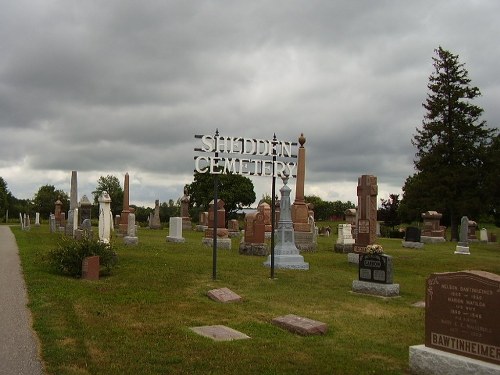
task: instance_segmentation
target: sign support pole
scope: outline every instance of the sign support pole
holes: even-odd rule
[[[214,174],[214,207],[213,214],[214,212],[213,226],[214,224],[213,233],[213,269],[212,276],[213,280],[216,280],[217,274],[217,240],[218,218],[218,174]],[[215,162],[217,166],[218,151],[217,138],[219,135],[218,129],[216,129],[215,136]]]

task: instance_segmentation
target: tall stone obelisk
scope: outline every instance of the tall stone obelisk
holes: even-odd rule
[[[295,235],[296,246],[301,250],[316,250],[316,245],[314,229],[314,222],[310,214],[308,205],[305,201],[305,197],[304,188],[305,182],[306,160],[305,162],[306,155],[304,146],[306,139],[302,132],[301,135],[298,139],[300,146],[298,150],[295,200],[292,206],[291,213]]]
[[[127,172],[125,175],[124,184],[123,207],[120,217],[120,221],[119,230],[120,234],[126,236],[128,231],[128,220],[130,211],[129,202],[129,175]]]
[[[66,226],[66,235],[73,236],[75,227],[78,225],[78,209],[77,176],[77,171],[72,171],[71,177],[70,190],[70,205],[68,213],[68,218]],[[76,215],[76,220],[75,218]]]

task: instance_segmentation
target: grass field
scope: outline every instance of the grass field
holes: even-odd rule
[[[270,270],[262,265],[266,258],[238,255],[238,238],[233,238],[232,250],[219,250],[217,281],[212,280],[212,249],[201,245],[202,233],[184,231],[185,244],[166,243],[167,230],[139,229],[139,246],[125,247],[120,237],[112,240],[120,262],[110,275],[93,282],[58,275],[49,270],[46,255],[58,242],[58,235],[50,234],[47,225],[24,232],[12,226],[19,247],[35,328],[42,344],[42,355],[48,374],[408,374],[408,346],[424,343],[424,309],[411,306],[424,298],[425,279],[430,273],[474,269],[500,274],[500,244],[470,244],[471,255],[453,255],[457,243],[427,244],[423,250],[401,248],[401,239],[378,239],[386,253],[394,257],[394,282],[400,284],[400,297],[387,299],[351,293],[352,280],[357,279],[357,265],[347,263],[347,254],[339,254],[332,251],[336,236],[318,238],[318,252],[302,254],[310,266],[310,271],[276,270],[274,280],[270,280]],[[271,324],[271,319],[286,314],[294,314],[327,323],[329,328],[325,336],[302,337],[283,330]],[[222,324],[247,334],[252,339],[227,342],[215,342],[192,332],[188,327]],[[206,295],[209,289],[227,287],[244,298],[242,303],[222,304],[211,301]]]

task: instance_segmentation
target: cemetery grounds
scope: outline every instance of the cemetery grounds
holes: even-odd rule
[[[41,342],[41,353],[47,374],[408,374],[408,346],[424,343],[424,309],[412,305],[424,300],[426,279],[430,273],[469,270],[481,270],[500,274],[500,244],[470,243],[470,255],[454,255],[456,243],[425,244],[424,250],[402,248],[400,239],[381,238],[377,241],[394,260],[394,282],[400,284],[400,297],[388,299],[351,293],[352,281],[357,279],[358,265],[348,263],[347,255],[333,252],[336,235],[318,238],[318,251],[301,253],[310,265],[310,271],[276,269],[274,281],[270,279],[270,269],[263,266],[266,257],[246,256],[238,254],[239,237],[232,238],[232,250],[218,250],[217,280],[212,280],[212,248],[201,245],[202,232],[184,231],[185,244],[166,242],[167,230],[153,230],[142,228],[138,231],[139,242],[138,246],[124,246],[122,238],[113,237],[112,243],[119,257],[119,263],[110,274],[97,281],[87,281],[59,275],[49,269],[46,254],[56,246],[60,235],[49,233],[49,226],[43,225],[26,232],[12,226],[18,244],[32,312],[34,328]],[[271,319],[288,314],[293,314],[329,324],[324,336],[299,336],[272,325]],[[204,325],[225,325],[248,335],[251,339],[226,342],[216,342],[193,333],[189,328]],[[206,295],[210,289],[226,287],[244,298],[241,303],[224,304],[212,301]],[[500,228],[488,227],[488,231],[500,233]],[[335,228],[338,223],[317,223]]]

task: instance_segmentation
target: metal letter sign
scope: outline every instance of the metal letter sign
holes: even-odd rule
[[[296,177],[297,169],[297,163],[290,160],[296,159],[297,155],[292,152],[293,147],[297,146],[297,142],[278,141],[275,134],[272,140],[268,140],[238,137],[227,137],[219,135],[218,129],[214,135],[195,135],[196,139],[201,139],[201,147],[193,149],[201,154],[194,157],[195,165],[195,172],[212,174],[214,178],[214,205],[218,204],[218,175],[231,173],[240,175],[272,177],[272,208],[271,258],[271,278],[274,278],[274,239],[275,217],[275,178],[288,176]],[[213,279],[216,280],[217,246],[217,214],[214,218],[213,251]]]

